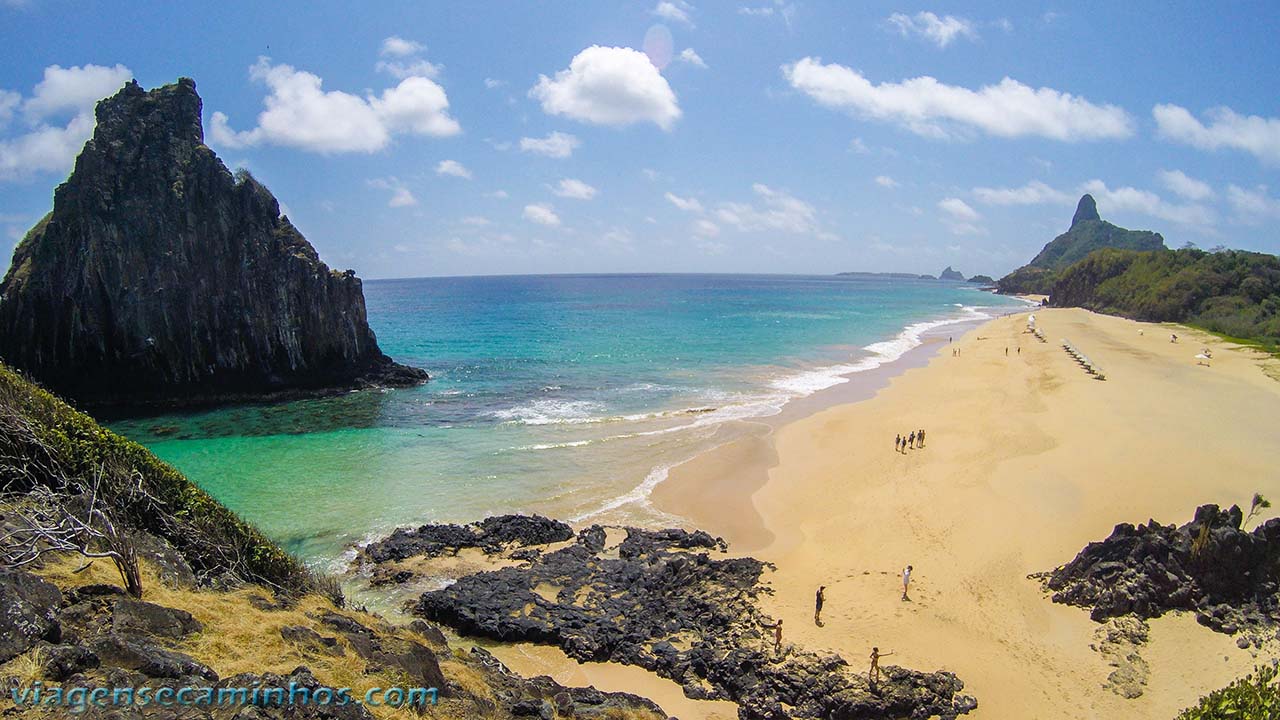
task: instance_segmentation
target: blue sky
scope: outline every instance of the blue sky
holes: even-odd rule
[[[7,256],[24,231],[50,208],[52,195],[90,131],[92,102],[135,76],[146,88],[193,76],[204,101],[206,140],[230,167],[245,166],[267,185],[331,266],[355,268],[365,278],[500,273],[676,271],[822,273],[851,270],[1003,274],[1026,261],[1068,223],[1080,193],[1093,192],[1103,217],[1126,227],[1160,231],[1174,248],[1186,242],[1280,252],[1280,48],[1280,5],[1272,3],[1053,3],[890,4],[774,0],[613,3],[97,3],[56,0],[0,0],[0,250]]]

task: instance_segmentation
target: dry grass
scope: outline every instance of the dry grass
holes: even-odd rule
[[[383,624],[378,618],[358,612],[338,610],[330,600],[316,595],[305,596],[287,610],[262,610],[249,603],[252,596],[268,597],[266,591],[255,586],[229,591],[181,589],[164,585],[151,565],[144,561],[141,566],[145,601],[187,611],[203,624],[203,631],[187,637],[176,646],[225,677],[240,673],[273,673],[286,675],[301,664],[307,666],[319,681],[329,686],[351,688],[356,698],[372,687],[412,686],[412,682],[400,672],[384,668],[369,673],[369,665],[355,653],[346,640],[308,615],[331,611],[347,616],[375,629]],[[71,572],[80,566],[79,558],[65,556],[51,561],[37,573],[64,589],[96,583],[119,584],[119,576],[108,562],[96,562],[80,573]],[[335,658],[285,641],[279,631],[286,626],[304,626],[328,636],[338,636],[346,655]],[[442,657],[445,676],[482,695],[491,695],[481,675],[462,664]],[[422,716],[412,708],[368,707],[372,714],[380,720]],[[439,705],[424,711],[428,717],[457,718],[469,716],[451,712],[461,702],[442,698]],[[24,672],[5,666],[10,674],[39,679],[39,663],[28,659],[31,669]],[[20,662],[18,657],[8,665]]]

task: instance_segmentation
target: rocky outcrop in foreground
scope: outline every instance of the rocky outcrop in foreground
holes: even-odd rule
[[[703,532],[594,527],[579,532],[573,544],[543,553],[535,540],[511,539],[523,564],[466,576],[444,589],[425,593],[410,608],[415,615],[450,625],[463,633],[501,640],[554,644],[579,661],[609,661],[640,666],[680,683],[689,698],[726,699],[737,702],[743,719],[830,718],[954,718],[976,707],[976,700],[960,693],[964,684],[949,672],[924,673],[889,665],[876,687],[869,686],[863,662],[851,667],[842,657],[786,646],[780,655],[773,650],[773,621],[756,607],[759,594],[770,592],[760,581],[767,564],[751,558],[714,558],[726,550],[724,542]],[[611,533],[626,534],[618,544],[607,547]],[[430,525],[414,532],[439,537]],[[543,527],[543,522],[530,522],[527,527]]]
[[[374,385],[404,386],[424,381],[427,373],[395,363],[381,352],[367,321],[361,282],[352,271],[331,271],[281,210],[273,195],[245,171],[234,177],[204,142],[200,100],[192,80],[186,79],[147,92],[133,82],[98,104],[95,134],[85,145],[68,180],[55,190],[53,210],[18,243],[11,268],[0,285],[0,357],[62,395],[89,405],[134,406],[204,403],[309,394]]]
[[[1202,625],[1227,634],[1272,627],[1280,617],[1280,518],[1270,520],[1248,533],[1242,529],[1243,513],[1236,505],[1222,511],[1215,504],[1198,507],[1193,520],[1181,526],[1162,525],[1152,520],[1143,525],[1119,524],[1106,540],[1089,544],[1074,560],[1042,576],[1054,602],[1089,608],[1095,622],[1128,615],[1144,619],[1158,617],[1171,610],[1192,611]]]

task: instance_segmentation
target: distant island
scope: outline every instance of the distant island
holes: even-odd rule
[[[922,280],[939,280],[991,284],[995,282],[991,277],[984,275],[976,275],[967,279],[962,274],[948,265],[937,277],[933,275],[896,272],[872,272],[858,271],[840,272],[835,275],[841,277],[884,278]]]
[[[1280,258],[1269,254],[1225,249],[1209,252],[1190,246],[1177,250],[1167,249],[1159,232],[1125,230],[1100,219],[1094,199],[1086,194],[1081,198],[1070,229],[1047,244],[1031,262],[998,281],[999,293],[1046,294],[1049,307],[1079,307],[1142,321],[1183,323],[1233,338],[1259,343],[1273,350],[1280,346]]]
[[[12,266],[0,286],[0,358],[66,397],[93,406],[172,406],[316,394],[374,385],[406,386],[427,380],[425,371],[400,365],[382,353],[367,320],[361,281],[352,271],[331,271],[284,214],[272,194],[245,170],[233,175],[204,142],[200,100],[193,80],[187,79],[146,92],[134,81],[97,105],[95,134],[85,145],[68,180],[56,188],[53,210],[34,226],[16,248]]]

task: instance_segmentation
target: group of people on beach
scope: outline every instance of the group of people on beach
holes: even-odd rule
[[[895,441],[895,450],[904,453],[909,449],[923,448],[925,440],[925,431],[922,429],[911,431],[909,435],[905,437],[900,434],[897,435]]]

